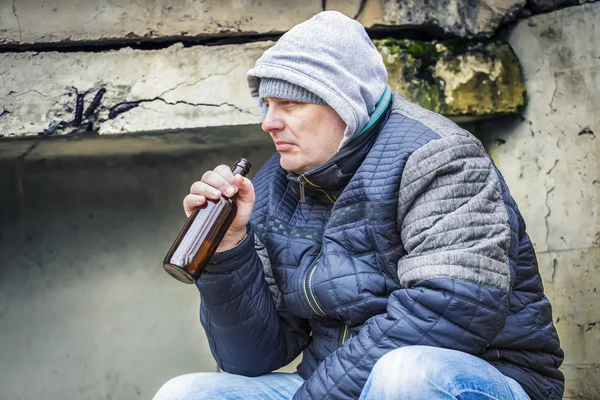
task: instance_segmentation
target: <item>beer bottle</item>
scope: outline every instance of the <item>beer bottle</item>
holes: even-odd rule
[[[169,274],[179,281],[190,284],[197,280],[228,230],[236,215],[237,209],[235,199],[222,196],[218,200],[206,199],[206,203],[194,210],[184,225],[164,259],[163,267]],[[250,161],[240,157],[232,169],[234,175],[240,174],[245,177],[251,167]]]

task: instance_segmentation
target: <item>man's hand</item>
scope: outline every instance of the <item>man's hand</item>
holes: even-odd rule
[[[196,208],[203,205],[207,199],[218,200],[221,196],[232,197],[237,193],[236,203],[237,207],[237,214],[229,229],[218,247],[217,251],[223,251],[234,247],[244,236],[246,232],[246,226],[250,219],[251,214],[255,201],[255,195],[252,183],[246,178],[240,175],[234,176],[230,168],[226,165],[219,165],[214,170],[205,172],[200,181],[195,182],[190,189],[190,193],[183,200],[184,211],[188,217]]]

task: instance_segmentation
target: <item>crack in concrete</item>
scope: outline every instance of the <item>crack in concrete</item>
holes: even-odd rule
[[[551,283],[554,283],[555,279],[556,272],[557,270],[557,266],[558,262],[556,258],[553,258],[553,263],[551,279]]]
[[[157,96],[156,97],[156,98],[160,98],[169,93],[174,91],[180,87],[182,86],[186,87],[190,87],[195,85],[211,77],[216,76],[226,76],[230,74],[234,69],[238,68],[238,66],[236,66],[223,73],[219,73],[209,74],[206,76],[192,83],[182,82],[181,82],[172,88],[165,91]]]
[[[546,230],[545,239],[546,247],[546,251],[550,249],[549,242],[548,243],[550,230],[549,229],[549,222],[548,220],[551,214],[551,209],[548,202],[549,200],[549,196],[554,190],[556,186],[555,182],[552,182],[552,187],[548,188],[547,184],[545,184],[546,188],[546,191],[544,203],[546,208],[546,213],[544,217],[544,221]],[[536,158],[535,161],[538,168],[538,171],[542,171],[543,169],[541,164],[539,158]],[[552,167],[545,172],[548,176],[556,166],[559,160],[557,159]]]
[[[217,103],[195,103],[183,100],[179,100],[174,102],[170,102],[159,96],[151,99],[145,99],[139,100],[132,102],[126,102],[120,103],[112,107],[111,110],[112,110],[121,105],[126,104],[135,104],[135,106],[131,107],[120,112],[113,118],[109,118],[113,120],[117,116],[126,112],[134,108],[138,105],[142,106],[144,109],[148,109],[147,107],[143,107],[143,103],[150,103],[156,101],[160,101],[168,105],[184,104],[196,107],[219,107],[226,106],[231,107],[242,113],[247,114],[254,116],[258,116],[259,114],[243,109],[233,104],[227,102]],[[168,92],[175,89],[176,87],[167,91]]]
[[[353,18],[354,19],[356,20],[361,14],[363,12],[368,0],[361,0],[360,3],[359,8],[357,12]]]
[[[547,175],[549,175],[553,170],[556,166],[558,164],[559,160],[557,158],[554,163],[552,167],[547,171],[546,172]]]
[[[550,103],[549,104],[550,109],[550,113],[552,113],[554,109],[553,108],[553,103],[555,98],[556,92],[557,94],[558,85],[557,81],[556,74],[553,75],[553,81],[554,79],[555,86]]]
[[[537,252],[538,255],[554,253],[562,253],[574,251],[586,251],[597,248],[593,246],[587,246],[585,247],[575,247],[563,249],[548,249],[544,251]]]
[[[21,93],[16,93],[12,91],[7,94],[6,96],[2,97],[0,97],[0,99],[5,99],[9,96],[19,97],[27,94],[31,92],[37,93],[39,95],[43,97],[49,98],[52,96],[45,95],[40,92],[39,91],[34,89],[31,89]]]
[[[547,210],[547,212],[544,217],[545,224],[546,230],[545,242],[546,242],[547,249],[549,249],[549,241],[548,243],[549,237],[549,224],[548,219],[551,214],[551,209],[549,206],[548,201],[550,193],[552,193],[555,188],[555,186],[550,187],[552,188],[547,189],[545,199],[545,206]]]
[[[181,82],[172,88],[165,91],[157,96],[157,98],[159,98],[173,91],[174,91],[183,85],[184,85],[187,87],[192,86],[198,83],[203,79],[200,80],[195,82],[191,84],[186,84],[186,82]]]
[[[151,100],[143,100],[140,102],[149,102],[158,100],[163,102],[166,104],[171,105],[184,104],[192,106],[219,107],[226,106],[231,107],[243,113],[255,116],[257,115],[249,111],[243,109],[233,104],[227,102],[223,102],[218,104],[210,103],[194,103],[182,100],[179,100],[175,102],[169,102],[159,97]]]
[[[12,9],[14,15],[17,20],[19,32],[19,42],[22,42],[22,31],[19,17],[18,17],[16,9],[16,0],[13,0]]]

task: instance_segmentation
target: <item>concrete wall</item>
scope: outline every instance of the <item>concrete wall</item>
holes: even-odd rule
[[[187,372],[216,370],[198,321],[198,295],[194,288],[180,284],[163,272],[159,263],[184,220],[180,202],[191,184],[207,167],[245,155],[258,167],[273,150],[266,137],[256,126],[125,137],[118,135],[48,137],[0,141],[0,316],[0,399],[147,399],[167,378]],[[535,245],[547,295],[553,303],[555,320],[565,352],[566,398],[600,399],[600,303],[597,289],[600,284],[600,70],[600,2],[531,17],[507,31],[506,36],[521,61],[529,103],[520,115],[469,126],[482,138],[518,202]],[[160,107],[150,119],[138,113],[143,106],[123,114],[136,129],[186,128],[175,115],[192,115],[199,110],[218,113],[221,118],[241,124],[259,121],[248,98],[203,98],[211,74],[224,75],[237,89],[245,86],[242,69],[229,71],[226,51],[234,58],[248,60],[258,55],[264,43],[232,47],[215,47],[213,61],[191,56],[200,67],[172,62],[191,51],[178,45],[156,52],[125,49],[113,52],[132,59],[152,84],[136,78],[135,64],[119,64],[115,60],[94,64],[95,71],[106,69],[119,78],[122,68],[131,68],[127,85],[113,84],[120,101],[128,101],[130,84],[146,97],[166,93],[171,98],[143,103],[146,108]],[[30,113],[44,115],[48,93],[37,86],[36,78],[23,72],[48,54],[9,55],[16,63],[0,70],[1,106],[10,96],[30,105]],[[85,26],[75,17],[70,33],[58,30],[51,20],[36,25],[38,8],[24,9],[24,5],[63,5],[62,0],[39,2],[17,0],[0,4],[0,27],[11,27],[24,43],[37,26],[41,40],[62,40]],[[47,87],[63,90],[73,81],[92,94],[98,87],[88,53],[71,58],[78,62],[42,64],[47,68],[55,64]],[[49,122],[33,128],[0,106],[0,119],[33,134]],[[174,95],[199,96],[190,106]],[[69,77],[63,74],[63,66],[82,71]],[[51,93],[52,101],[59,104],[63,92]],[[307,14],[318,11],[318,5],[306,5]],[[141,2],[128,2],[121,7],[142,7]],[[135,34],[151,36],[152,26]],[[158,79],[168,70],[172,79]],[[301,11],[289,21],[305,18]],[[55,31],[64,36],[43,36]],[[75,40],[113,37],[104,35]],[[286,29],[287,23],[272,29]],[[165,110],[176,110],[164,117]]]
[[[85,141],[60,138],[45,140],[20,159],[35,141],[0,142],[0,215],[0,390],[0,399],[5,400],[49,399],[150,399],[162,383],[177,375],[192,372],[217,370],[199,320],[199,294],[195,287],[177,282],[162,269],[162,260],[185,220],[181,203],[191,184],[208,168],[245,156],[258,167],[273,153],[269,137],[256,126],[234,129],[217,129],[180,134],[180,140],[159,135],[137,138],[111,137]],[[68,156],[80,152],[86,146],[89,154],[85,158]],[[52,146],[61,147],[63,154],[58,154]]]
[[[474,129],[484,141],[495,162],[504,175],[525,219],[536,249],[546,293],[552,302],[554,318],[566,356],[562,369],[567,378],[565,398],[600,399],[600,109],[600,2],[537,16],[522,22],[509,32],[507,38],[521,62],[528,94],[528,105],[520,117],[502,119],[479,124]]]
[[[437,34],[448,32],[461,36],[488,35],[497,29],[501,21],[510,20],[525,4],[525,0],[487,0],[475,3],[465,0],[455,0],[432,4],[405,4],[396,0],[308,1],[267,0],[205,1],[188,0],[173,2],[163,0],[139,1],[17,0],[11,2],[0,2],[0,137],[81,133],[82,131],[106,134],[259,123],[261,118],[248,92],[244,74],[273,42],[266,41],[236,45],[198,45],[197,37],[228,38],[286,31],[296,24],[311,17],[323,9],[340,11],[352,17],[359,14],[358,20],[365,26],[391,26],[398,29],[423,25],[423,31],[437,26]],[[420,56],[405,50],[413,43],[408,41],[402,49],[379,42],[378,47],[388,62],[390,82],[408,98],[417,102],[440,103],[440,113],[449,110],[448,115],[467,117],[512,112],[521,106],[523,97],[517,62],[509,47],[498,43],[468,47],[470,52],[457,54],[440,45],[433,61],[430,52]],[[154,45],[165,39],[171,40],[162,48],[144,49],[96,47],[110,43],[119,43],[117,47],[152,39]],[[96,95],[103,91],[103,96],[94,111],[75,124],[78,103],[87,111]],[[489,102],[470,96],[460,96],[460,90],[474,92],[473,87]],[[174,40],[189,40],[189,36],[197,38],[189,48]],[[467,97],[473,100],[467,104],[458,100]]]
[[[94,131],[103,134],[258,123],[261,115],[249,94],[245,74],[262,52],[271,46],[273,42],[261,42],[235,46],[201,46],[186,48],[180,43],[161,50],[144,51],[125,48],[117,51],[60,53],[56,52],[33,53],[29,52],[0,54],[0,64],[9,67],[0,73],[0,115],[3,109],[7,112],[0,117],[0,135],[34,135],[43,131],[54,121],[73,121],[77,96],[84,94],[84,109],[88,108],[99,89],[104,88],[106,92],[94,116]],[[110,111],[121,103],[140,102],[137,107],[112,117]]]
[[[42,132],[46,135],[88,132],[107,134],[259,123],[261,118],[256,105],[250,96],[245,76],[263,52],[275,43],[270,41],[236,45],[184,47],[181,42],[159,50],[124,49],[98,52],[14,52],[0,53],[0,136],[34,136]],[[409,99],[425,106],[435,105],[436,111],[456,117],[491,116],[517,111],[524,103],[524,91],[517,59],[508,45],[498,41],[485,45],[473,44],[457,55],[440,43],[435,46],[436,56],[433,61],[426,55],[416,56],[407,50],[413,46],[422,46],[425,42],[377,40],[376,45],[385,58],[391,87]],[[78,103],[82,105],[83,118],[75,125]],[[100,95],[97,107],[92,108],[93,99]],[[422,63],[432,64],[425,71]],[[479,96],[472,96],[475,88]]]
[[[358,19],[365,27],[380,26],[394,26],[413,27],[424,24],[459,36],[488,35],[494,32],[502,23],[512,19],[526,4],[526,0],[483,0],[476,3],[468,0],[452,0],[441,2],[407,2],[395,0],[369,0],[361,7],[362,0],[305,0],[301,1],[281,0],[181,0],[177,1],[159,0],[100,0],[91,2],[79,0],[15,0],[0,2],[0,44],[12,44],[128,40],[132,41],[153,38],[208,36],[226,36],[240,34],[283,32],[323,10],[335,10]]]

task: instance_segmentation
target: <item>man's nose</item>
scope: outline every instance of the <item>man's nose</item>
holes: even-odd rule
[[[270,107],[268,110],[266,115],[263,121],[261,126],[262,130],[268,133],[273,132],[277,132],[283,130],[285,126],[285,124],[283,120],[279,114],[274,108],[275,107]]]

